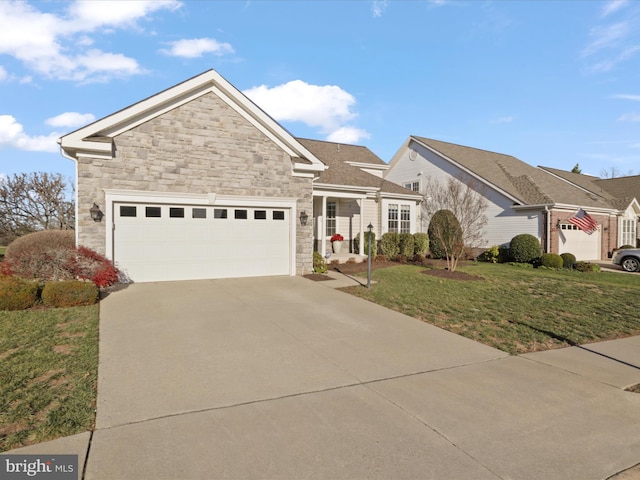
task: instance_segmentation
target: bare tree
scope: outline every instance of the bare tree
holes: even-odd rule
[[[613,166],[608,169],[602,169],[600,173],[600,177],[604,179],[612,178],[616,178],[622,176],[622,173],[614,166]]]
[[[35,231],[51,229],[73,229],[75,221],[75,207],[72,199],[73,185],[65,179],[62,175],[39,172],[33,173],[21,173],[0,179],[0,234],[18,236]]]
[[[428,177],[425,186],[425,199],[422,204],[422,219],[424,227],[428,227],[430,220],[434,213],[440,210],[449,210],[454,214],[460,225],[465,248],[475,248],[481,246],[483,238],[483,228],[487,223],[488,219],[485,213],[488,203],[484,195],[484,188],[477,182],[470,179],[466,181],[461,178],[449,178],[446,183],[440,182]]]

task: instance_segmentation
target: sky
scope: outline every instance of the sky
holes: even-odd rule
[[[529,164],[571,170],[577,163],[583,173],[598,176],[640,174],[640,0],[495,0],[234,1],[24,1],[1,0],[0,5],[0,179],[20,173],[53,172],[74,180],[75,164],[60,155],[57,138],[212,68],[298,137],[364,145],[388,163],[410,134],[516,156]]]

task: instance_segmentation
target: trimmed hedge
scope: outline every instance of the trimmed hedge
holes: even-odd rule
[[[414,255],[420,255],[424,257],[427,253],[429,249],[429,237],[427,233],[416,233],[413,235],[414,239]]]
[[[541,266],[549,268],[560,269],[563,267],[563,259],[560,255],[553,253],[544,253],[541,257],[540,262]]]
[[[428,235],[430,243],[430,250],[432,258],[440,259],[446,257],[445,243],[449,248],[457,248],[458,245],[462,246],[463,242],[463,233],[459,222],[454,213],[449,210],[438,210],[433,214],[428,227]]]
[[[415,246],[413,234],[407,233],[398,233],[399,254],[407,258],[413,258]]]
[[[400,252],[399,241],[399,234],[392,232],[387,232],[382,235],[380,242],[380,248],[383,255],[388,259],[394,259],[398,256]]]
[[[601,271],[601,267],[599,265],[590,263],[588,262],[580,261],[575,264],[575,269],[578,271],[586,273],[590,273],[599,272]]]
[[[44,305],[57,308],[93,305],[98,301],[99,295],[99,291],[96,285],[91,282],[85,281],[69,280],[71,281],[50,282],[45,285],[41,295],[42,301]]]
[[[577,261],[575,256],[573,254],[569,253],[563,253],[559,256],[561,256],[563,260],[563,267],[569,269],[573,269]]]
[[[8,277],[0,276],[0,310],[24,310],[32,307],[36,304],[38,297],[38,285],[36,282],[24,280],[16,277]]]
[[[371,255],[374,260],[377,255],[377,251],[376,236],[374,232],[369,233],[368,231],[365,231],[364,234],[365,241],[363,254],[368,256],[369,248],[369,238],[371,238]],[[359,233],[353,238],[353,244],[354,252],[359,253],[360,237]]]
[[[530,263],[541,257],[542,253],[541,245],[538,239],[534,236],[530,234],[519,234],[512,238],[509,249],[511,261],[521,263]]]

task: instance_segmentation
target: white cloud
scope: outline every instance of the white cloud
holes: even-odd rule
[[[386,0],[373,0],[372,8],[374,17],[381,17],[386,9],[388,5],[388,1]]]
[[[589,35],[592,39],[583,51],[583,56],[590,56],[604,49],[609,49],[620,45],[621,41],[626,38],[629,32],[630,25],[627,21],[605,26],[600,26],[592,28]]]
[[[228,43],[223,43],[211,38],[201,38],[197,39],[184,39],[169,43],[172,48],[160,50],[167,55],[189,58],[195,58],[200,57],[207,53],[213,53],[214,55],[221,56],[225,54],[234,53],[233,47]]]
[[[163,10],[175,11],[182,4],[174,0],[113,2],[109,1],[77,1],[70,4],[64,15],[42,12],[27,2],[0,1],[0,54],[9,55],[21,61],[27,69],[42,75],[63,80],[85,81],[102,80],[116,76],[128,76],[145,72],[135,60],[119,53],[103,52],[96,48],[86,50],[94,43],[89,34],[97,32],[103,34],[119,28],[135,28],[140,21],[156,11]]]
[[[370,138],[370,134],[364,130],[348,126],[337,129],[327,136],[326,140],[333,142],[349,144],[355,144],[359,143],[363,139]]]
[[[82,126],[90,123],[95,120],[95,116],[91,113],[83,114],[75,112],[66,112],[50,118],[44,122],[48,125],[54,127],[70,128]]]
[[[354,138],[361,138],[368,137],[368,132],[346,125],[357,116],[351,109],[355,105],[356,101],[352,95],[337,86],[328,85],[322,86],[309,84],[300,80],[295,80],[269,89],[266,84],[243,91],[247,96],[276,120],[283,121],[301,122],[311,127],[316,128],[329,137],[333,135]]]
[[[617,99],[629,100],[636,101],[640,101],[640,95],[630,94],[615,94],[610,96],[610,98]]]
[[[640,122],[640,113],[635,112],[631,112],[622,115],[617,119],[618,121],[627,122]]]
[[[52,152],[58,152],[57,140],[60,135],[54,132],[46,136],[30,136],[25,133],[22,125],[16,121],[14,117],[10,115],[0,115],[0,148],[6,147],[29,151]]]
[[[602,16],[607,16],[616,12],[623,8],[628,4],[629,4],[629,0],[611,0],[606,2],[602,9]]]

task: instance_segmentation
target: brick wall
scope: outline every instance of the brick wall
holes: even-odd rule
[[[292,177],[291,172],[292,163],[289,156],[251,124],[212,93],[209,93],[117,136],[114,142],[115,155],[113,159],[105,159],[81,157],[78,161],[78,217],[79,243],[105,254],[106,222],[96,223],[90,219],[88,210],[94,202],[105,210],[104,189],[142,190],[152,192],[174,192],[194,194],[216,193],[220,195],[232,195],[297,198],[298,211],[312,212],[312,186],[310,178]],[[312,265],[312,228],[310,222],[306,227],[297,226],[296,272],[309,271]]]
[[[617,217],[608,215],[601,215],[589,213],[592,218],[598,223],[601,237],[601,244],[600,259],[606,260],[613,249],[616,248],[618,226]],[[551,216],[551,242],[550,251],[557,254],[559,250],[559,239],[558,222],[563,223],[567,223],[568,219],[572,217],[576,212],[570,212],[554,210],[550,212]]]

